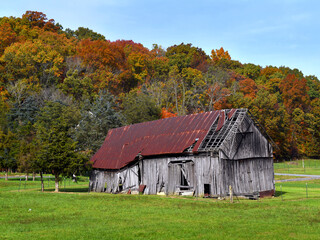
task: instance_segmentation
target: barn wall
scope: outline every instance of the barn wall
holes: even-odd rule
[[[104,192],[115,193],[121,190],[127,190],[129,189],[138,190],[139,186],[138,175],[138,165],[136,165],[117,172],[115,171],[97,170],[93,170],[90,180],[90,187],[91,191],[100,192]]]
[[[222,172],[221,176],[220,193],[222,195],[227,195],[229,190],[229,186],[232,186],[233,192],[238,195],[249,195],[255,193],[266,191],[274,190],[274,179],[273,158],[266,159],[265,157],[260,159],[255,159],[235,160],[220,160]]]
[[[268,141],[261,133],[257,128],[251,119],[246,115],[244,119],[240,125],[238,131],[233,135],[231,139],[227,139],[221,146],[221,152],[220,157],[224,159],[231,159],[235,160],[244,159],[263,158],[267,158],[272,157],[273,153],[272,146]]]
[[[149,159],[145,159],[134,166],[118,172],[98,170],[93,171],[90,184],[92,191],[114,193],[119,191],[120,176],[122,181],[122,190],[137,190],[140,184],[146,185],[144,194],[155,194],[162,192],[169,194],[175,194],[185,190],[194,191],[195,196],[203,196],[205,193],[205,185],[210,188],[209,193],[212,196],[225,196],[229,194],[229,186],[231,185],[235,194],[240,195],[252,194],[258,192],[274,190],[273,158],[262,158],[238,160],[231,160],[221,159],[207,155],[190,155],[192,156],[174,157],[169,157]],[[184,188],[181,191],[181,167],[188,183],[189,188]],[[139,184],[139,169],[140,167],[141,181]]]

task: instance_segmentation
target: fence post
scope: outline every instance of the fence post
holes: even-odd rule
[[[306,198],[308,198],[308,184],[306,182]]]
[[[230,199],[230,203],[233,203],[233,194],[232,187],[233,186],[229,185],[229,191]]]
[[[20,192],[21,182],[21,178],[20,176],[19,188],[18,192]]]

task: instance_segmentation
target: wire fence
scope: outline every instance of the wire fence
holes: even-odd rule
[[[296,199],[303,199],[320,198],[320,180],[310,180],[312,181],[296,182],[292,182],[276,183],[276,192],[275,197],[281,198],[282,201]]]
[[[307,159],[305,160],[287,161],[279,162],[275,162],[274,164],[274,168],[275,172],[282,173],[288,173],[305,174],[316,175],[320,175],[320,160]]]
[[[31,190],[41,190],[41,179],[39,175],[34,178],[31,176],[25,177],[27,176],[9,176],[8,181],[3,180],[3,182],[8,182],[8,184],[4,184],[1,186],[2,190],[14,191],[18,191],[18,192],[22,191]],[[89,177],[82,177],[77,178],[76,180],[69,177],[61,177],[59,183],[59,191],[64,192],[78,192],[76,191],[83,192],[88,191],[89,181]],[[54,176],[44,176],[43,179],[44,191],[55,191],[55,180]]]

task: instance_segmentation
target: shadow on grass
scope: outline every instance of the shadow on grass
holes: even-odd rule
[[[275,197],[278,197],[282,195],[284,195],[288,192],[282,191],[275,191]]]
[[[69,188],[59,188],[59,192],[64,193],[81,193],[88,192],[88,187],[83,187],[71,188],[67,187]],[[44,192],[54,192],[55,189],[53,188],[47,188],[49,189],[44,189]]]
[[[67,192],[65,193],[70,192],[74,192],[72,193],[81,192],[79,193],[84,192],[88,192],[88,187],[83,187],[79,188],[64,188],[66,189],[62,188],[61,187],[60,192]]]

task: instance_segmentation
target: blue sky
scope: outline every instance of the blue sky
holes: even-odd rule
[[[46,14],[48,18],[53,18],[65,28],[70,28],[74,30],[81,26],[89,28],[104,35],[108,39],[112,40],[123,39],[131,40],[138,42],[151,49],[154,42],[165,48],[183,42],[201,48],[210,54],[211,50],[222,47],[230,53],[232,59],[245,63],[252,63],[260,65],[286,66],[299,69],[306,75],[315,75],[320,79],[320,1],[310,0],[224,0],[191,0],[178,1],[156,0],[69,0],[46,0],[12,0],[1,3],[0,16],[12,16],[21,17],[26,10],[40,11]]]

